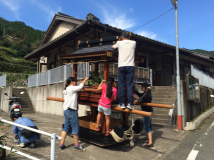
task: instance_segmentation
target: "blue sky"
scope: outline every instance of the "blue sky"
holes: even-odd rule
[[[157,17],[168,10],[173,7],[170,0],[0,0],[0,16],[10,21],[22,21],[26,24],[36,29],[45,30],[47,29],[55,13],[60,12],[79,18],[84,19],[88,13],[92,13],[98,17],[104,23],[130,31]],[[179,48],[195,49],[214,50],[214,0],[178,0],[179,9],[178,7],[179,33]],[[175,14],[173,10],[158,19],[133,32],[159,41],[161,41],[175,46]]]

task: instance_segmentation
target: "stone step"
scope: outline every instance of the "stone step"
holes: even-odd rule
[[[153,97],[158,96],[176,96],[177,94],[177,92],[172,92],[168,91],[166,92],[162,91],[164,92],[153,92],[151,93]]]
[[[20,103],[22,109],[23,108],[33,108],[33,106],[32,105],[24,104],[23,105],[21,104]]]
[[[167,98],[171,98],[176,99],[177,97],[177,95],[155,95],[157,96],[152,95],[153,97],[153,99],[160,98],[164,99]]]
[[[32,105],[32,102],[30,101],[20,101],[18,102],[22,105]]]
[[[158,114],[154,113],[152,117],[152,118],[166,120],[170,120],[170,116],[167,114]],[[143,118],[142,117],[141,115],[137,115],[135,116],[134,117],[134,118],[139,119]]]
[[[158,121],[154,118],[152,118],[152,126],[165,127],[163,128],[168,127],[169,127],[170,120]],[[143,120],[143,118],[139,118],[141,117],[137,118],[134,118],[134,122],[136,119],[140,119]],[[130,120],[131,120],[131,119],[130,118]]]
[[[151,86],[151,89],[176,89],[178,87],[174,86]]]
[[[171,120],[170,119],[170,117],[167,112],[167,114],[158,114],[154,113],[154,116],[153,114],[152,118],[165,119]]]
[[[170,119],[164,119],[156,118],[152,118],[152,123],[156,123],[160,124],[167,125],[170,123]]]
[[[172,105],[174,102],[173,101],[171,102],[157,101],[151,101],[154,103],[159,104]]]
[[[22,108],[21,111],[23,113],[35,113],[35,110],[32,108]]]

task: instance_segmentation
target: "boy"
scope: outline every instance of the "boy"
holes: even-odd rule
[[[118,89],[119,107],[122,109],[126,108],[125,107],[125,86],[127,83],[127,95],[128,101],[127,108],[132,109],[134,109],[133,102],[133,96],[134,76],[134,69],[135,65],[134,60],[136,44],[136,42],[132,40],[130,40],[130,32],[126,31],[125,30],[122,34],[122,37],[118,40],[116,44],[111,47],[114,49],[118,48],[119,52],[118,65]]]

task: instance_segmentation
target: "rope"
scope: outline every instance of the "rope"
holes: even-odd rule
[[[133,126],[130,126],[128,130],[124,131],[124,137],[122,138],[119,137],[114,131],[113,129],[110,133],[116,142],[120,143],[126,140],[134,141],[133,140],[133,139],[135,135],[139,135],[142,133],[138,134],[135,134],[133,128],[135,124],[131,125]]]

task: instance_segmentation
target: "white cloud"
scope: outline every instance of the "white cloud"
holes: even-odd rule
[[[50,22],[54,16],[57,12],[61,12],[62,9],[61,6],[58,6],[58,7],[54,9],[54,8],[47,5],[43,3],[38,1],[32,0],[32,1],[37,7],[45,12],[46,12],[47,16],[47,20]]]
[[[147,31],[143,31],[136,33],[139,34],[139,35],[153,39],[157,39],[157,35],[155,33]]]
[[[14,14],[16,17],[16,18],[20,20],[19,13],[19,7],[20,9],[18,2],[20,1],[6,0],[0,0],[3,4],[7,6]]]
[[[38,10],[38,11],[41,10],[47,14],[43,17],[47,17],[48,22],[50,22],[54,16],[56,12],[61,12],[62,9],[60,5],[57,4],[50,6],[46,4],[45,5],[45,1],[34,0],[30,0],[27,2],[31,3],[28,5],[34,6],[39,9]],[[22,19],[20,18],[21,14],[20,12],[22,8],[22,4],[23,4],[26,2],[22,0],[0,0],[0,2],[1,2],[9,8],[14,14],[18,20]],[[23,17],[25,17],[24,15]]]
[[[105,6],[99,6],[99,9],[100,7],[103,13],[104,19],[104,23],[106,23],[112,26],[122,29],[127,29],[133,27],[135,24],[134,20],[130,18],[127,18],[126,14],[111,6],[105,7],[107,6],[103,7]]]
[[[130,12],[134,12],[134,9],[132,8],[129,9]]]

